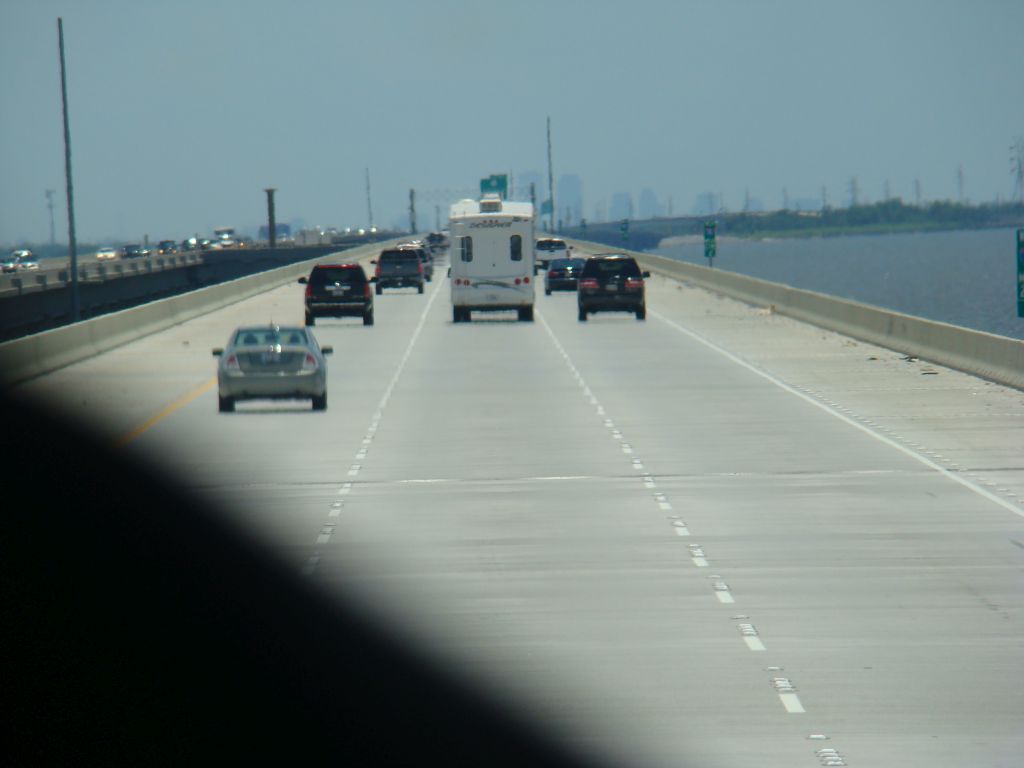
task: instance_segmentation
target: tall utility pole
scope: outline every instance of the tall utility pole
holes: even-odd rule
[[[50,226],[50,245],[55,246],[55,231],[54,208],[53,197],[56,191],[47,189],[44,194],[47,199],[47,206],[49,210]]]
[[[555,203],[555,194],[553,184],[552,150],[551,133],[551,124],[550,115],[547,118],[547,145],[548,167],[549,195],[550,208],[549,231],[554,231]]]
[[[80,307],[77,262],[77,249],[75,225],[69,120],[67,101],[67,84],[64,41],[62,18],[58,17],[58,26],[63,122],[65,151],[66,192],[68,213],[69,245],[70,272],[71,276],[72,322],[77,322],[80,318]]]
[[[959,164],[956,174],[956,178],[958,198],[958,202],[962,205],[965,201],[964,194],[965,179],[964,176],[963,166]]]
[[[365,178],[366,180],[366,193],[368,212],[368,222],[369,230],[372,231],[374,227],[373,221],[370,180],[369,169],[366,168]]]
[[[850,178],[849,184],[850,206],[854,207],[858,205],[859,197],[859,186],[856,176]]]
[[[276,190],[273,188],[265,188],[265,192],[267,197],[268,235],[269,247],[272,249],[276,247],[276,224],[275,209],[274,194]]]
[[[410,188],[409,195],[409,205],[410,225],[411,233],[414,234],[417,232],[416,222],[415,199],[415,190]]]
[[[828,208],[827,190],[826,186],[822,185],[821,190],[822,209],[823,211]]]
[[[789,204],[788,191],[786,187],[783,187],[782,193],[783,201],[783,210],[789,210]]]
[[[435,232],[441,232],[440,215],[440,205],[435,204]]]
[[[915,178],[914,182],[915,198],[915,202],[916,206],[920,207],[922,203],[922,191],[921,184],[919,178]]]

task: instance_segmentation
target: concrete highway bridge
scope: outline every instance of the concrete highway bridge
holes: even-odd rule
[[[89,428],[122,453],[154,463],[190,491],[220,506],[239,534],[266,543],[288,570],[329,593],[364,606],[440,663],[496,692],[573,749],[615,766],[921,767],[1020,766],[1024,756],[1024,344],[639,254],[649,270],[647,321],[606,313],[578,323],[574,293],[537,294],[535,323],[499,314],[453,325],[443,264],[424,294],[398,289],[376,297],[376,325],[319,319],[313,332],[336,351],[328,360],[330,409],[313,413],[307,402],[243,402],[233,414],[218,414],[213,349],[242,323],[302,322],[302,262],[0,346],[0,361],[10,395],[45,404]],[[369,260],[380,245],[346,251],[345,258]]]

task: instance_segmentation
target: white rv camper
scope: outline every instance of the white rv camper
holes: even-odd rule
[[[517,311],[519,321],[532,321],[534,300],[534,216],[532,203],[503,201],[496,195],[486,195],[479,201],[466,199],[452,205],[449,218],[450,246],[450,283],[454,322],[470,321],[472,311]]]

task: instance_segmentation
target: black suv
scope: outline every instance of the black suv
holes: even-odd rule
[[[382,251],[378,259],[370,262],[376,264],[376,271],[374,279],[376,286],[376,294],[380,295],[385,287],[416,287],[421,295],[424,291],[425,277],[424,267],[417,250],[395,248]]]
[[[342,263],[340,264],[316,264],[308,277],[299,278],[298,283],[306,285],[304,304],[305,308],[305,325],[314,326],[316,317],[330,317],[361,316],[364,325],[374,325],[373,293],[370,289],[370,284],[362,267],[356,263]]]
[[[401,244],[397,247],[401,250],[410,250],[416,252],[419,257],[424,269],[424,275],[427,282],[432,281],[434,260],[432,254],[429,249],[420,245]]]
[[[578,321],[586,321],[588,313],[603,311],[623,311],[634,312],[637,320],[644,320],[646,315],[644,278],[649,277],[649,272],[642,273],[634,257],[624,254],[604,254],[588,258],[579,277],[578,286]]]

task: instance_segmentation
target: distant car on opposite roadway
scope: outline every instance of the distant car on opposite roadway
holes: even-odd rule
[[[25,270],[36,270],[40,267],[38,261],[32,252],[27,249],[15,249],[2,263],[2,272],[15,272]]]
[[[219,359],[217,369],[218,391],[218,408],[220,412],[232,412],[238,401],[256,399],[311,399],[313,410],[323,411],[327,408],[326,365],[325,356],[334,352],[331,346],[320,347],[311,330],[301,327],[262,325],[237,328],[232,334],[225,348],[214,348],[211,353]]]
[[[587,258],[579,278],[577,293],[578,299],[578,321],[587,321],[588,313],[611,311],[633,312],[637,320],[644,320],[646,316],[645,291],[644,278],[649,277],[649,272],[642,272],[634,257],[627,254],[614,253],[598,255]]]
[[[299,278],[298,283],[306,285],[304,301],[305,321],[306,326],[314,326],[316,317],[333,317],[356,316],[361,317],[364,325],[374,325],[374,295],[362,266],[357,263],[315,264],[309,276]]]
[[[548,269],[551,259],[560,258],[568,257],[568,251],[567,246],[564,240],[557,238],[545,237],[547,238],[538,238],[535,243],[535,250],[537,261],[538,269]]]
[[[112,247],[101,247],[96,250],[95,254],[95,258],[97,261],[116,260],[120,253],[119,249]]]
[[[427,235],[426,241],[429,249],[433,255],[439,255],[448,249],[450,244],[449,238],[447,234],[443,232],[432,232]]]
[[[578,279],[587,260],[581,258],[559,258],[550,260],[548,269],[545,275],[545,294],[549,295],[556,290],[568,290],[573,291],[577,290]]]
[[[123,259],[139,258],[146,255],[143,247],[139,244],[127,244],[122,247],[121,254]]]
[[[415,250],[404,250],[400,248],[384,249],[376,259],[371,261],[376,267],[374,279],[376,295],[382,294],[384,288],[411,287],[416,287],[419,293],[424,293],[425,271],[419,255]]]
[[[178,252],[177,244],[172,240],[163,240],[158,243],[157,250],[157,254],[165,255],[174,254]]]

